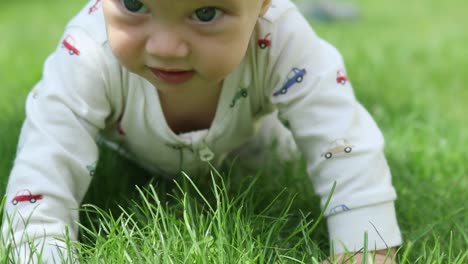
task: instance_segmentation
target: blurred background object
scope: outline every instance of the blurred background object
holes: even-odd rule
[[[353,1],[347,0],[295,0],[295,1],[299,8],[306,17],[307,18],[313,20],[330,21],[328,22],[337,21],[350,21],[357,20],[360,16],[360,10],[358,6]]]

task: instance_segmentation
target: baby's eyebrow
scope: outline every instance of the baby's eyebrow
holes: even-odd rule
[[[196,2],[198,4],[206,4],[210,5],[211,4],[215,6],[221,4],[237,4],[235,3],[239,0],[185,0],[192,3]]]
[[[186,0],[187,4],[189,1],[191,5],[194,5],[198,7],[218,7],[222,9],[234,11],[232,10],[238,10],[240,5],[239,1],[253,1],[251,0]],[[181,1],[179,0],[173,0],[176,1]]]

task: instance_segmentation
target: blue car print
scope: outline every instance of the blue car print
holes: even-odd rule
[[[349,207],[343,204],[339,204],[341,205],[338,205],[330,209],[330,213],[332,214],[341,212],[346,211],[350,210],[349,209]]]
[[[299,83],[302,82],[303,79],[305,74],[306,74],[306,70],[305,69],[293,68],[288,76],[288,78],[287,80],[282,87],[282,88],[277,91],[273,94],[273,96],[277,96],[282,94],[286,94],[289,88],[293,86],[295,83]]]

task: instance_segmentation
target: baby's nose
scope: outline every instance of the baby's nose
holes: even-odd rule
[[[158,30],[154,30],[148,38],[146,44],[146,50],[150,55],[162,58],[183,58],[188,56],[189,52],[189,46],[187,42],[180,33],[168,27],[158,27]]]

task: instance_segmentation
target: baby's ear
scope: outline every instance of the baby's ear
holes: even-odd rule
[[[269,8],[271,4],[271,0],[262,0],[263,4],[262,2],[262,5],[259,16],[263,16],[267,11]]]

